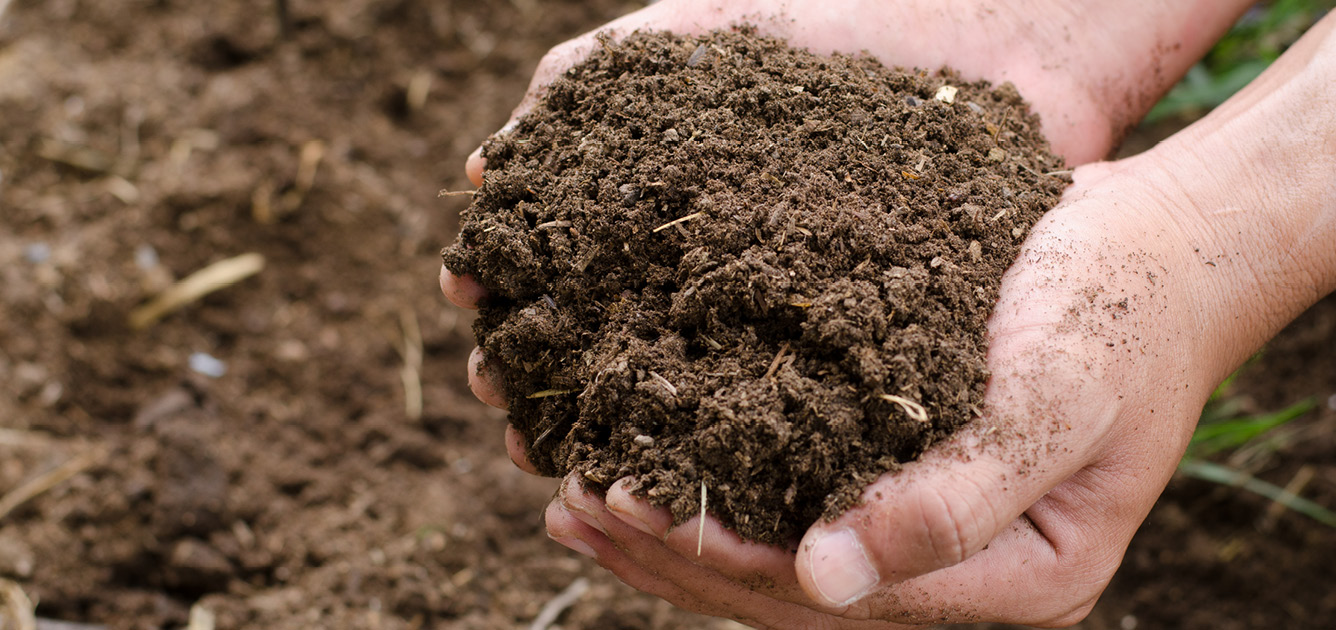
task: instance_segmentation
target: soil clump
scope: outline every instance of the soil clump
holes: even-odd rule
[[[697,38],[645,32],[603,44],[590,58],[549,85],[543,100],[512,129],[483,145],[488,171],[462,221],[460,241],[442,254],[449,269],[474,276],[490,293],[473,330],[502,386],[533,463],[547,475],[578,471],[594,489],[631,475],[638,493],[671,509],[678,523],[700,512],[702,488],[708,488],[708,511],[748,540],[789,544],[813,522],[850,508],[868,482],[908,461],[980,414],[986,382],[986,325],[1004,273],[1033,223],[1056,202],[1067,180],[1014,87],[963,82],[948,70],[933,73],[892,70],[865,56],[818,56],[741,28]]]

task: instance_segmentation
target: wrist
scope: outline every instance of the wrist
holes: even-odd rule
[[[1008,64],[1023,95],[1033,102],[1052,102],[1064,104],[1040,112],[1048,135],[1058,138],[1074,136],[1084,140],[1078,146],[1054,140],[1055,147],[1074,165],[1109,156],[1121,139],[1254,2],[1250,0],[1190,0],[1168,3],[1151,0],[1031,0],[1003,5],[1016,29],[1013,36],[1005,38],[1006,48],[996,54]],[[1044,76],[1026,77],[1026,68],[1044,68]]]
[[[1336,19],[1328,17],[1256,82],[1208,117],[1141,156],[1127,161],[1127,173],[1159,200],[1162,210],[1180,235],[1186,287],[1197,296],[1205,364],[1231,370],[1312,303],[1336,289],[1336,169],[1336,133],[1328,122],[1336,118],[1336,44]]]

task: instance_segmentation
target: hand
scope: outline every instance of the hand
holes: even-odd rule
[[[834,522],[812,528],[795,555],[785,550],[744,543],[710,520],[699,558],[694,520],[669,532],[667,515],[630,497],[620,482],[601,500],[568,481],[547,514],[551,535],[590,554],[631,584],[692,609],[776,627],[861,627],[860,618],[914,622],[987,619],[1036,623],[1069,623],[1083,616],[1116,567],[1129,539],[1173,469],[1206,394],[1263,330],[1284,318],[1273,314],[1229,342],[1208,337],[1213,306],[1238,300],[1238,292],[1205,275],[1200,250],[1230,247],[1209,230],[1192,229],[1195,209],[1163,175],[1182,155],[1166,150],[1128,163],[1081,168],[1066,202],[1037,225],[1019,262],[1008,272],[991,330],[989,415],[899,474],[879,480],[865,494],[866,504]],[[443,290],[460,304],[477,304],[478,288],[442,273]],[[481,399],[500,402],[476,371],[471,381]],[[511,432],[511,456],[523,465],[523,451]],[[1074,126],[1066,128],[1073,142],[1083,134]],[[1012,79],[1033,100],[1017,74]]]
[[[692,610],[733,617],[760,627],[866,627],[873,620],[909,624],[982,620],[1065,626],[1085,616],[1121,561],[1122,553],[1175,468],[1207,395],[1223,373],[1183,343],[1200,336],[1203,299],[1191,246],[1194,234],[1182,232],[1153,191],[1129,184],[1142,167],[1136,163],[1083,167],[1066,202],[1040,222],[1002,284],[1002,299],[991,321],[990,381],[985,416],[898,473],[881,478],[864,492],[864,503],[833,522],[815,525],[796,551],[743,542],[710,519],[698,557],[698,519],[670,529],[670,515],[630,496],[621,481],[602,498],[586,492],[570,477],[546,514],[549,533],[563,543],[590,554],[628,583]]]

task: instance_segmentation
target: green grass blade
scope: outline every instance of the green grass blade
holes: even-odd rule
[[[1283,425],[1301,416],[1314,408],[1315,402],[1311,399],[1305,399],[1285,409],[1270,414],[1226,420],[1215,420],[1219,415],[1203,412],[1203,420],[1195,432],[1189,444],[1188,453],[1193,456],[1205,456],[1244,445],[1266,432]]]
[[[1178,470],[1187,476],[1210,482],[1242,489],[1264,497],[1323,524],[1336,528],[1336,513],[1314,502],[1295,495],[1286,491],[1282,488],[1264,481],[1238,470],[1208,461],[1192,458],[1186,458],[1180,462]]]

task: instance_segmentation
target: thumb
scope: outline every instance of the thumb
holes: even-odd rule
[[[959,462],[920,461],[902,471],[882,477],[864,492],[864,503],[833,521],[817,524],[808,531],[800,546],[796,561],[799,581],[804,590],[816,600],[830,606],[843,607],[859,600],[880,585],[896,583],[959,563],[981,550],[1037,498],[1003,485],[1015,472],[996,459],[984,456],[963,465]]]

